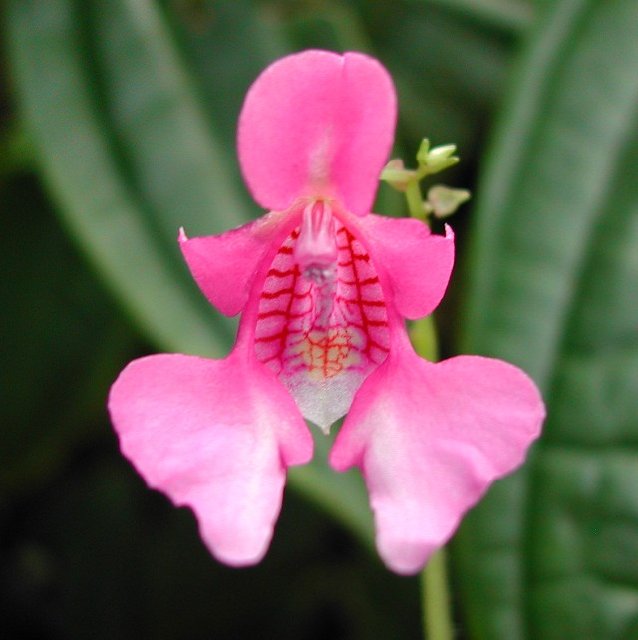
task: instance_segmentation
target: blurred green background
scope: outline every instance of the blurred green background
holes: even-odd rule
[[[264,66],[285,53],[311,47],[365,51],[381,59],[396,80],[401,110],[396,153],[409,163],[422,137],[458,145],[463,163],[445,176],[450,184],[472,188],[476,199],[452,220],[461,253],[450,292],[437,317],[445,356],[465,351],[503,357],[526,369],[542,388],[550,411],[544,434],[522,472],[498,484],[465,521],[451,548],[453,606],[458,638],[495,640],[638,639],[638,3],[634,0],[332,0],[7,0],[2,6],[3,45],[0,72],[1,342],[0,539],[0,638],[335,638],[418,638],[421,632],[419,582],[389,574],[372,552],[370,514],[357,474],[335,475],[324,464],[328,442],[320,438],[314,464],[294,471],[271,551],[259,567],[235,571],[215,563],[203,549],[192,516],[149,489],[121,457],[104,409],[108,386],[128,359],[160,350],[223,356],[231,344],[234,325],[207,306],[182,265],[175,241],[179,225],[193,235],[219,232],[261,214],[241,184],[234,149],[235,124],[245,91]],[[375,209],[382,213],[404,214],[401,198],[383,187]]]

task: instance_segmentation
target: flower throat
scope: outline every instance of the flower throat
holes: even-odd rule
[[[268,272],[261,295],[255,337],[255,347],[257,358],[276,373],[284,385],[294,392],[303,415],[325,429],[346,412],[354,394],[367,375],[386,359],[389,349],[389,337],[386,307],[377,273],[365,249],[349,230],[334,216],[328,203],[319,199],[305,206],[299,227],[293,230],[278,251]]]

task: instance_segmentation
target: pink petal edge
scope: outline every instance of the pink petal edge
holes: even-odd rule
[[[123,453],[134,465],[150,486],[165,492],[176,505],[190,506],[197,518],[201,535],[213,555],[223,562],[237,567],[259,562],[267,550],[280,509],[287,466],[306,463],[312,456],[312,438],[292,399],[268,371],[242,354],[233,353],[225,360],[209,360],[192,356],[162,354],[135,360],[126,367],[112,387],[109,399],[109,408]]]
[[[325,51],[312,50],[288,56],[275,62],[260,75],[248,91],[240,116],[238,131],[238,153],[244,178],[257,202],[267,209],[280,211],[289,208],[298,198],[320,196],[336,197],[350,211],[357,215],[365,215],[370,209],[377,189],[378,179],[392,146],[396,119],[396,96],[393,83],[385,68],[377,61],[363,54],[350,52],[340,55]]]
[[[415,319],[430,315],[439,304],[448,286],[454,264],[455,252],[454,233],[447,224],[445,228],[445,236],[432,234],[428,226],[424,223],[415,219],[385,217],[372,214],[355,222],[359,230],[358,236],[365,240],[376,268],[386,274],[393,297],[393,304],[404,318]]]
[[[276,214],[268,214],[250,223],[215,236],[188,238],[182,228],[179,233],[178,241],[184,258],[195,281],[210,303],[226,316],[233,316],[242,311],[248,301],[254,279],[264,261],[273,250],[273,245],[277,243],[278,236],[286,232],[287,228]]]
[[[369,377],[359,391],[330,454],[330,464],[340,472],[354,465],[361,467],[369,492],[376,525],[378,551],[389,568],[401,574],[413,574],[420,570],[434,551],[445,544],[457,527],[463,514],[477,502],[494,480],[510,472],[523,462],[527,448],[539,434],[544,414],[543,402],[533,382],[519,369],[502,361],[474,356],[461,356],[435,364],[427,362],[406,348],[402,354],[393,353],[383,365]]]

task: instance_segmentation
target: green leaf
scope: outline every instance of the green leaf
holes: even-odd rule
[[[226,189],[225,170],[172,49],[152,3],[112,2],[102,16],[100,38],[117,36],[110,57],[102,50],[84,14],[99,9],[99,3],[76,4],[67,0],[27,0],[8,4],[10,52],[24,112],[39,152],[44,174],[59,203],[64,220],[115,291],[148,334],[172,350],[221,356],[231,337],[229,323],[209,312],[179,261],[176,237],[180,223],[189,229],[210,219],[211,231],[222,228],[215,211],[224,211],[224,219],[234,214],[236,223],[241,220],[241,208]]]
[[[549,409],[543,437],[524,470],[497,485],[466,521],[455,545],[456,567],[465,600],[465,610],[472,637],[499,640],[586,638],[633,639],[638,629],[638,297],[638,73],[638,4],[633,0],[566,0],[549,4],[520,64],[516,83],[477,193],[479,200],[469,283],[463,351],[499,356],[523,367],[541,386]]]
[[[477,22],[498,28],[505,31],[519,31],[528,27],[533,17],[533,3],[529,0],[412,0],[412,1],[435,6],[439,5],[448,9],[459,13]]]
[[[162,0],[167,21],[175,35],[175,44],[179,47],[186,66],[201,98],[201,107],[206,110],[210,126],[214,128],[215,134],[229,153],[231,163],[235,166],[235,142],[237,119],[246,91],[252,82],[268,63],[291,52],[289,44],[282,36],[282,25],[273,16],[272,7],[249,0],[182,1]],[[247,196],[246,201],[254,210],[255,206]],[[238,42],[244,43],[240,52],[237,47]],[[240,185],[239,173],[235,174]],[[241,184],[241,191],[245,193],[245,188]]]

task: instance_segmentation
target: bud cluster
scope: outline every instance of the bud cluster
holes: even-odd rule
[[[436,174],[458,163],[460,159],[455,155],[456,145],[450,144],[431,147],[428,139],[424,137],[416,155],[417,169],[407,169],[401,159],[392,159],[383,170],[380,179],[386,182],[396,189],[405,193],[410,211],[411,216],[426,220],[432,215],[438,218],[444,218],[453,214],[459,206],[471,198],[469,190],[448,187],[444,185],[435,185],[428,190],[427,199],[423,199],[420,182],[430,175]]]

